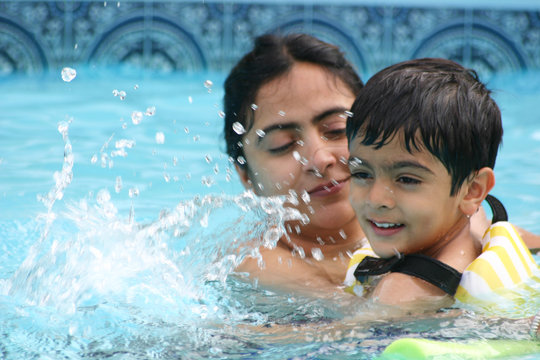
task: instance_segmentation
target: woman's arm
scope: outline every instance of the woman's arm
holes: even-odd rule
[[[487,228],[491,225],[491,221],[487,218],[485,210],[481,206],[478,211],[472,216],[471,221],[471,231],[473,235],[476,240],[481,241]],[[514,226],[522,238],[527,247],[531,250],[531,252],[535,253],[540,251],[540,236],[530,232],[518,226],[514,225]]]

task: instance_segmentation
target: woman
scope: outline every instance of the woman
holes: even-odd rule
[[[247,258],[237,270],[247,272],[265,286],[294,289],[305,288],[325,288],[333,290],[343,284],[350,254],[365,244],[364,235],[348,200],[349,186],[348,153],[345,129],[348,111],[363,83],[343,54],[338,48],[305,34],[292,34],[287,36],[264,35],[256,39],[254,49],[243,57],[233,69],[226,80],[224,101],[225,119],[224,131],[228,154],[233,158],[243,185],[261,196],[285,195],[292,191],[298,195],[298,209],[309,216],[308,224],[288,223],[288,233],[281,238],[274,249],[260,249],[265,264],[261,269],[257,259]],[[483,212],[473,217],[478,240],[490,224]],[[538,237],[524,231],[526,243],[528,238],[538,242]]]
[[[247,271],[265,285],[315,287],[335,287],[342,284],[349,258],[348,253],[358,248],[364,236],[348,200],[349,173],[346,161],[348,154],[345,132],[347,113],[363,83],[338,48],[307,35],[290,35],[283,37],[266,35],[256,39],[254,50],[244,56],[229,75],[225,83],[224,109],[225,113],[225,136],[228,154],[236,161],[236,168],[244,186],[261,196],[283,195],[292,190],[298,195],[300,211],[307,214],[310,220],[308,224],[291,223],[286,237],[281,238],[275,249],[260,249],[266,268],[260,269],[255,259],[248,259],[240,266],[239,271]],[[240,123],[246,132],[238,131],[236,123]]]

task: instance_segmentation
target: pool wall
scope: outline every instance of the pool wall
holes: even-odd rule
[[[379,1],[343,0],[314,2],[305,0],[228,1],[35,1],[1,0],[0,5],[0,78],[15,72],[36,73],[84,64],[114,65],[119,63],[140,65],[161,71],[227,71],[241,55],[250,48],[254,37],[266,32],[307,32],[340,46],[362,74],[371,74],[385,66],[405,59],[428,56],[438,56],[454,59],[481,72],[512,71],[519,69],[540,69],[540,1],[532,0],[501,1],[495,0],[448,1],[446,6],[444,2],[420,0],[413,1],[383,0]]]

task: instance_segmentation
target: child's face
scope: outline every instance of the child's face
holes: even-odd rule
[[[451,176],[441,162],[426,150],[410,153],[402,146],[401,137],[397,135],[391,142],[376,151],[375,147],[362,145],[357,137],[350,145],[350,158],[349,165],[351,176],[350,200],[360,223],[375,252],[382,257],[389,257],[395,255],[396,250],[403,253],[420,253],[432,255],[454,237],[466,222],[466,217],[460,210],[460,202],[464,195],[463,188],[454,196],[450,196]]]

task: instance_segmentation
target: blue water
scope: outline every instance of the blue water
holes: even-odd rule
[[[508,309],[511,319],[475,311],[448,310],[434,315],[384,320],[372,315],[371,306],[343,293],[303,295],[271,292],[231,274],[236,264],[256,247],[245,242],[258,237],[272,247],[285,219],[299,215],[285,211],[281,205],[287,199],[259,199],[243,191],[227,156],[223,154],[221,106],[223,73],[157,75],[113,69],[80,68],[75,79],[65,83],[57,73],[38,77],[13,77],[0,82],[0,288],[0,358],[13,359],[124,359],[231,358],[374,358],[393,340],[405,336],[455,340],[502,338],[507,339],[528,339],[528,320],[519,318],[533,315],[540,306],[540,297],[524,298],[519,308]],[[502,74],[489,81],[503,112],[505,130],[504,143],[496,168],[497,184],[493,193],[503,200],[514,223],[540,234],[540,117],[536,109],[540,96],[540,74]]]

